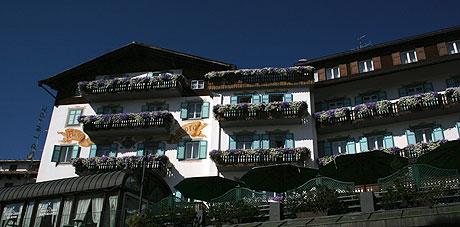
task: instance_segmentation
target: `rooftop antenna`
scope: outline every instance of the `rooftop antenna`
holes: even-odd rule
[[[360,36],[358,39],[357,39],[359,43],[359,45],[358,49],[361,49],[372,45],[372,42],[370,41],[367,43],[363,43],[363,39],[367,36],[365,35]]]

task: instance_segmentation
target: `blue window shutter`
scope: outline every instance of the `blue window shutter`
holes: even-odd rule
[[[360,148],[361,152],[366,151],[370,150],[369,149],[368,146],[368,142],[367,137],[361,137],[359,138]]]
[[[458,132],[459,136],[460,139],[460,122],[456,122]]]
[[[199,144],[199,158],[202,159],[206,159],[207,157],[207,141],[200,141]]]
[[[147,112],[148,110],[148,106],[147,105],[143,105],[142,108],[141,112],[142,111],[143,112]]]
[[[209,116],[210,103],[208,102],[203,102],[201,112],[201,116],[202,120],[204,118],[208,118]]]
[[[162,110],[167,111],[169,110],[169,104],[163,104],[162,106]]]
[[[165,142],[159,142],[158,144],[158,148],[156,154],[159,155],[164,155],[165,153]]]
[[[425,83],[424,86],[424,91],[427,92],[433,91],[433,87],[432,83]]]
[[[285,94],[284,95],[284,102],[292,102],[293,101],[293,97],[291,93],[287,93]]]
[[[237,137],[238,136],[232,135],[230,136],[229,137],[229,149],[236,149],[236,145]]]
[[[144,143],[138,143],[137,148],[137,156],[143,156],[144,154]]]
[[[384,136],[384,142],[385,148],[389,148],[394,147],[394,142],[393,137],[391,133],[385,133]]]
[[[117,109],[115,110],[117,114],[118,113],[123,113],[123,107],[120,106],[115,108]]]
[[[260,103],[261,102],[261,98],[260,95],[253,95],[252,98],[252,103]]]
[[[353,99],[355,99],[355,105],[359,105],[362,104],[363,100],[362,101],[362,96],[357,96]]]
[[[90,148],[89,158],[90,156],[90,158],[95,157],[96,157],[97,147],[97,145],[96,144],[92,144]]]
[[[252,148],[252,149],[256,149],[260,148],[260,135],[257,134],[253,135]]]
[[[343,98],[343,103],[344,107],[346,107],[350,109],[351,109],[351,99],[347,98],[345,98],[344,100]]]
[[[324,145],[325,156],[331,156],[332,154],[332,149],[331,142],[325,142]]]
[[[80,147],[78,145],[74,145],[73,148],[71,156],[71,158],[78,158],[79,156],[80,151]]]
[[[452,78],[448,79],[447,78],[446,83],[448,88],[452,87],[456,87],[456,83],[454,79]]]
[[[269,103],[269,95],[262,95],[262,102],[267,103]]]
[[[407,96],[407,89],[405,88],[399,88],[399,97],[403,97]]]
[[[320,105],[320,109],[321,107],[320,111],[325,111],[329,109],[328,106],[329,105],[325,102],[321,102]]]
[[[182,199],[182,195],[181,192],[175,189],[175,197],[180,198]]]
[[[415,134],[412,130],[408,129],[405,132],[407,138],[408,144],[416,144],[416,141]]]
[[[378,92],[378,99],[379,101],[386,100],[387,99],[386,92],[385,91],[382,91]]]
[[[439,140],[443,140],[444,139],[443,130],[441,126],[442,125],[437,125],[433,126],[433,137],[435,141]]]
[[[230,104],[237,104],[238,102],[238,96],[231,96],[230,99]]]
[[[352,154],[356,153],[356,147],[355,140],[352,138],[348,139],[347,140],[347,152],[348,154]]]
[[[109,153],[109,157],[116,157],[117,155],[118,144],[114,143],[112,144],[111,145],[111,149]]]
[[[181,119],[187,119],[188,115],[188,103],[181,103],[181,113],[180,115]]]
[[[51,160],[51,162],[55,162],[58,163],[59,161],[60,154],[61,150],[61,146],[55,145],[54,148]]]
[[[185,159],[185,143],[184,141],[180,141],[177,146],[177,158],[178,160],[182,160]]]
[[[262,137],[262,148],[270,148],[270,136],[267,134],[263,134]]]
[[[96,114],[103,114],[104,113],[104,109],[102,108],[98,108],[96,112]]]
[[[291,133],[287,133],[286,136],[285,147],[288,148],[294,148],[294,141],[293,134]]]

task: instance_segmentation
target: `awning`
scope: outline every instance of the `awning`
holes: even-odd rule
[[[118,187],[122,187],[125,179],[129,174],[124,171],[114,171],[111,172],[78,177],[69,178],[22,185],[0,189],[0,202],[8,201],[19,200],[57,195],[67,194],[79,192],[85,192],[104,189],[113,189]]]

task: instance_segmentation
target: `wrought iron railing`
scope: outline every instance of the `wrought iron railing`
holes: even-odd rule
[[[134,84],[126,83],[121,83],[110,86],[103,87],[87,88],[82,89],[83,94],[95,94],[114,93],[123,92],[142,91],[160,89],[165,89],[181,87],[184,85],[180,80],[171,80],[169,81],[144,82],[132,83]]]
[[[235,154],[217,157],[214,160],[217,166],[256,166],[273,164],[278,163],[300,163],[306,160],[306,155],[302,153],[297,153],[293,154],[283,154],[279,155],[263,154]]]
[[[108,129],[127,128],[131,127],[132,128],[137,128],[141,127],[142,128],[147,127],[145,128],[152,127],[165,127],[169,125],[170,120],[165,119],[161,118],[152,118],[148,119],[144,119],[141,121],[136,120],[132,119],[122,120],[113,121],[111,120],[100,122],[94,122],[84,123],[85,130],[99,130]]]

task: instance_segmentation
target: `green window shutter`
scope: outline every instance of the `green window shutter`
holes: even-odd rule
[[[256,149],[260,148],[260,135],[256,134],[254,135],[253,135],[252,148],[252,149]]]
[[[165,142],[159,142],[158,145],[157,153],[155,154],[160,155],[164,155],[165,153]]]
[[[399,97],[403,97],[407,96],[407,89],[405,88],[399,88]]]
[[[202,159],[206,159],[207,157],[207,141],[200,141],[199,144],[199,158]]]
[[[286,134],[285,147],[288,148],[294,148],[294,140],[293,135],[292,133],[288,133]]]
[[[180,115],[181,119],[187,119],[188,115],[188,103],[181,103],[181,113]]]
[[[284,102],[292,102],[293,100],[293,95],[291,93],[287,93],[285,94],[284,95]]]
[[[412,130],[408,129],[405,132],[407,138],[408,144],[416,144],[416,141],[415,134]]]
[[[427,92],[433,91],[433,87],[432,83],[425,83],[424,86],[424,91]]]
[[[115,111],[117,112],[115,113],[123,113],[123,107],[119,106],[120,107],[116,107]]]
[[[142,108],[141,112],[142,111],[143,112],[147,112],[148,110],[148,105],[143,105]]]
[[[456,122],[458,132],[459,136],[460,139],[460,122]]]
[[[359,138],[360,148],[361,152],[366,151],[370,150],[369,149],[368,146],[368,142],[367,137],[361,137]]]
[[[74,119],[76,114],[76,110],[70,110],[68,114],[68,118],[67,125],[73,125],[74,123]]]
[[[169,110],[169,104],[163,104],[162,106],[162,110],[167,111]]]
[[[447,78],[446,83],[448,88],[452,87],[456,87],[456,83],[454,79],[452,78],[448,79]]]
[[[71,156],[71,158],[78,158],[79,156],[80,151],[80,147],[78,145],[74,145],[73,148]]]
[[[343,106],[348,108],[351,109],[351,99],[347,98],[344,98],[343,101]]]
[[[387,99],[386,92],[385,91],[382,91],[378,92],[378,99],[379,101],[386,100]]]
[[[236,146],[237,141],[236,143],[237,139],[237,136],[233,135],[229,136],[229,149],[236,149],[237,144]]]
[[[97,150],[97,146],[96,144],[92,144],[90,148],[89,158],[90,156],[90,158],[95,157],[96,157]]]
[[[393,138],[392,133],[385,133],[384,136],[384,142],[385,148],[389,148],[394,147],[394,142]]]
[[[269,95],[262,95],[262,102],[267,103],[269,103]]]
[[[116,157],[117,155],[118,144],[114,143],[112,144],[111,145],[111,149],[109,153],[109,157]]]
[[[98,108],[96,112],[96,114],[103,114],[104,113],[104,109],[102,108]]]
[[[325,156],[331,156],[332,154],[332,149],[331,142],[325,142],[324,144],[324,148]]]
[[[143,156],[144,154],[144,143],[138,143],[137,148],[137,156]]]
[[[348,139],[347,140],[347,152],[348,154],[352,154],[356,153],[356,147],[355,140],[352,138]]]
[[[61,150],[61,146],[55,145],[54,148],[51,160],[51,162],[55,162],[58,163],[59,161],[60,154]]]
[[[204,102],[202,105],[202,109],[201,116],[202,120],[204,118],[208,118],[209,116],[210,103],[208,102]]]
[[[230,99],[230,104],[237,104],[238,102],[238,96],[231,96]]]
[[[178,160],[182,160],[185,159],[185,143],[184,141],[180,141],[177,146],[177,158]]]
[[[252,98],[252,103],[260,103],[261,102],[261,98],[260,95],[253,95]]]
[[[262,148],[270,148],[270,136],[267,134],[263,134],[262,137]]]
[[[328,106],[329,105],[325,102],[321,102],[320,105],[321,108],[320,111],[325,111],[329,109]]]
[[[441,126],[442,125],[436,125],[434,126],[433,127],[433,135],[434,141],[443,140],[444,140],[443,130]]]
[[[359,105],[363,103],[362,96],[357,96],[353,99],[355,99],[355,105]]]

